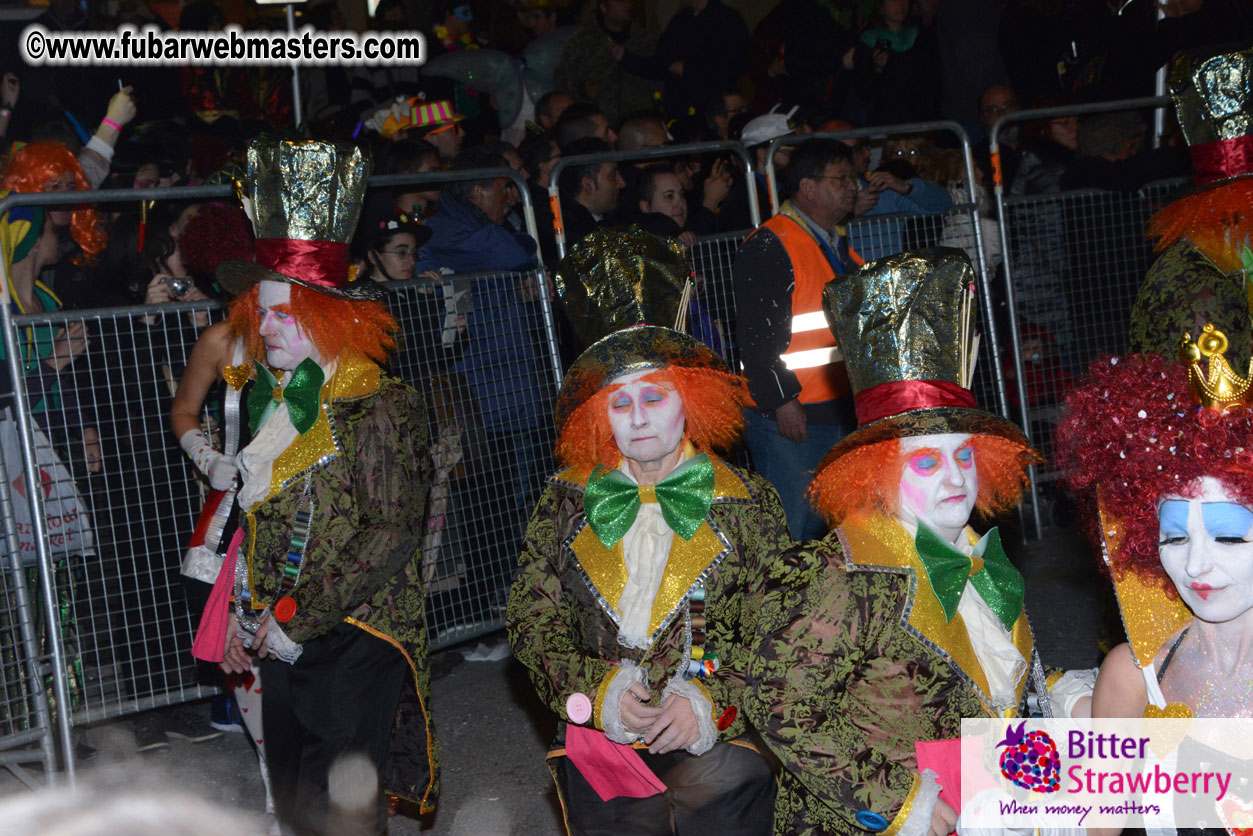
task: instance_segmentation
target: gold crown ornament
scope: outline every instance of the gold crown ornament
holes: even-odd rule
[[[1194,402],[1201,407],[1222,413],[1232,407],[1244,404],[1251,382],[1248,376],[1242,377],[1234,371],[1225,358],[1228,345],[1227,335],[1207,323],[1195,343],[1189,334],[1184,334],[1180,342],[1179,353],[1180,360],[1189,367],[1189,382]],[[1202,371],[1203,361],[1207,368]]]

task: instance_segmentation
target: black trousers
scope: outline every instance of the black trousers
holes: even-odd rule
[[[766,758],[751,749],[731,743],[719,743],[702,756],[693,756],[683,751],[657,755],[638,749],[646,764],[668,788],[665,793],[642,799],[621,797],[604,802],[568,759],[564,761],[568,822],[574,836],[769,836],[772,828],[776,784],[772,768]]]
[[[325,635],[306,642],[295,665],[267,658],[261,662],[263,689],[262,697],[263,729],[276,812],[285,829],[303,836],[344,833],[347,829],[331,806],[328,794],[328,773],[337,758],[348,753],[364,753],[380,774],[387,752],[402,685],[409,670],[404,655],[387,642],[344,622]],[[380,791],[371,822],[367,822],[364,832],[384,833],[387,818]]]

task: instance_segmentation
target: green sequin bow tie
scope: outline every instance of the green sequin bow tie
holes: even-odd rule
[[[952,621],[968,579],[1005,627],[1011,630],[1023,608],[1025,585],[1022,575],[1009,561],[1002,547],[998,529],[994,528],[985,535],[983,553],[970,558],[942,539],[924,524],[919,523],[914,545],[925,569],[931,586],[948,620]]]
[[[313,427],[319,413],[321,390],[325,381],[325,374],[319,365],[311,358],[306,358],[296,367],[287,385],[283,388],[271,372],[260,363],[256,363],[257,375],[247,401],[251,431],[255,435],[283,401],[287,401],[291,422],[301,435]]]
[[[604,546],[611,547],[619,541],[631,527],[643,502],[657,501],[667,525],[687,541],[691,539],[707,516],[712,503],[715,473],[708,455],[700,454],[653,486],[638,486],[619,470],[605,472],[599,464],[589,478],[584,497],[584,512],[593,531]]]

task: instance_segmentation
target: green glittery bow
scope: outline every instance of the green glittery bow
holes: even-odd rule
[[[320,393],[325,380],[325,374],[319,365],[311,358],[306,358],[295,369],[287,385],[280,388],[278,379],[262,364],[256,363],[257,376],[247,401],[251,431],[255,435],[277,408],[281,401],[287,401],[291,423],[301,435],[308,432],[316,421],[320,407]]]
[[[652,487],[666,523],[685,540],[691,539],[707,516],[712,503],[715,476],[712,464],[707,454],[700,454]],[[611,547],[623,537],[635,520],[642,503],[641,493],[649,493],[648,486],[638,486],[619,470],[605,471],[598,465],[590,476],[584,497],[584,512],[593,531],[604,546]]]
[[[968,579],[1006,628],[1011,630],[1023,608],[1025,585],[1022,575],[1009,561],[1002,547],[997,528],[990,529],[983,542],[982,563],[982,568],[972,574],[973,560],[944,541],[920,521],[915,539],[915,546],[925,569],[930,583],[948,621],[952,621]]]

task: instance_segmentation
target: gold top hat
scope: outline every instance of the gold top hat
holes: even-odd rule
[[[638,371],[672,365],[728,371],[726,364],[714,351],[682,330],[691,273],[684,251],[678,243],[632,227],[626,230],[598,229],[581,240],[561,262],[556,275],[557,293],[579,340],[588,347],[569,368],[555,404],[558,431],[577,408],[612,379]]]
[[[977,348],[973,269],[964,251],[951,248],[932,248],[882,258],[829,282],[824,289],[824,313],[843,353],[854,395],[859,428],[837,444],[827,455],[824,464],[862,445],[903,437],[947,433],[993,434],[1026,445],[1026,439],[1016,425],[978,408],[968,387]]]
[[[238,187],[244,207],[254,227],[256,261],[225,261],[216,270],[217,279],[229,292],[238,293],[260,280],[289,282],[335,297],[361,300],[382,298],[382,290],[373,282],[349,283],[349,244],[358,222],[371,164],[362,150],[349,143],[265,140],[253,143],[248,150],[246,181]]]
[[[1216,55],[1211,51],[1185,53],[1173,62],[1168,77],[1168,86],[1175,104],[1178,120],[1189,145],[1198,183],[1207,183],[1248,174],[1253,168],[1253,47]]]

